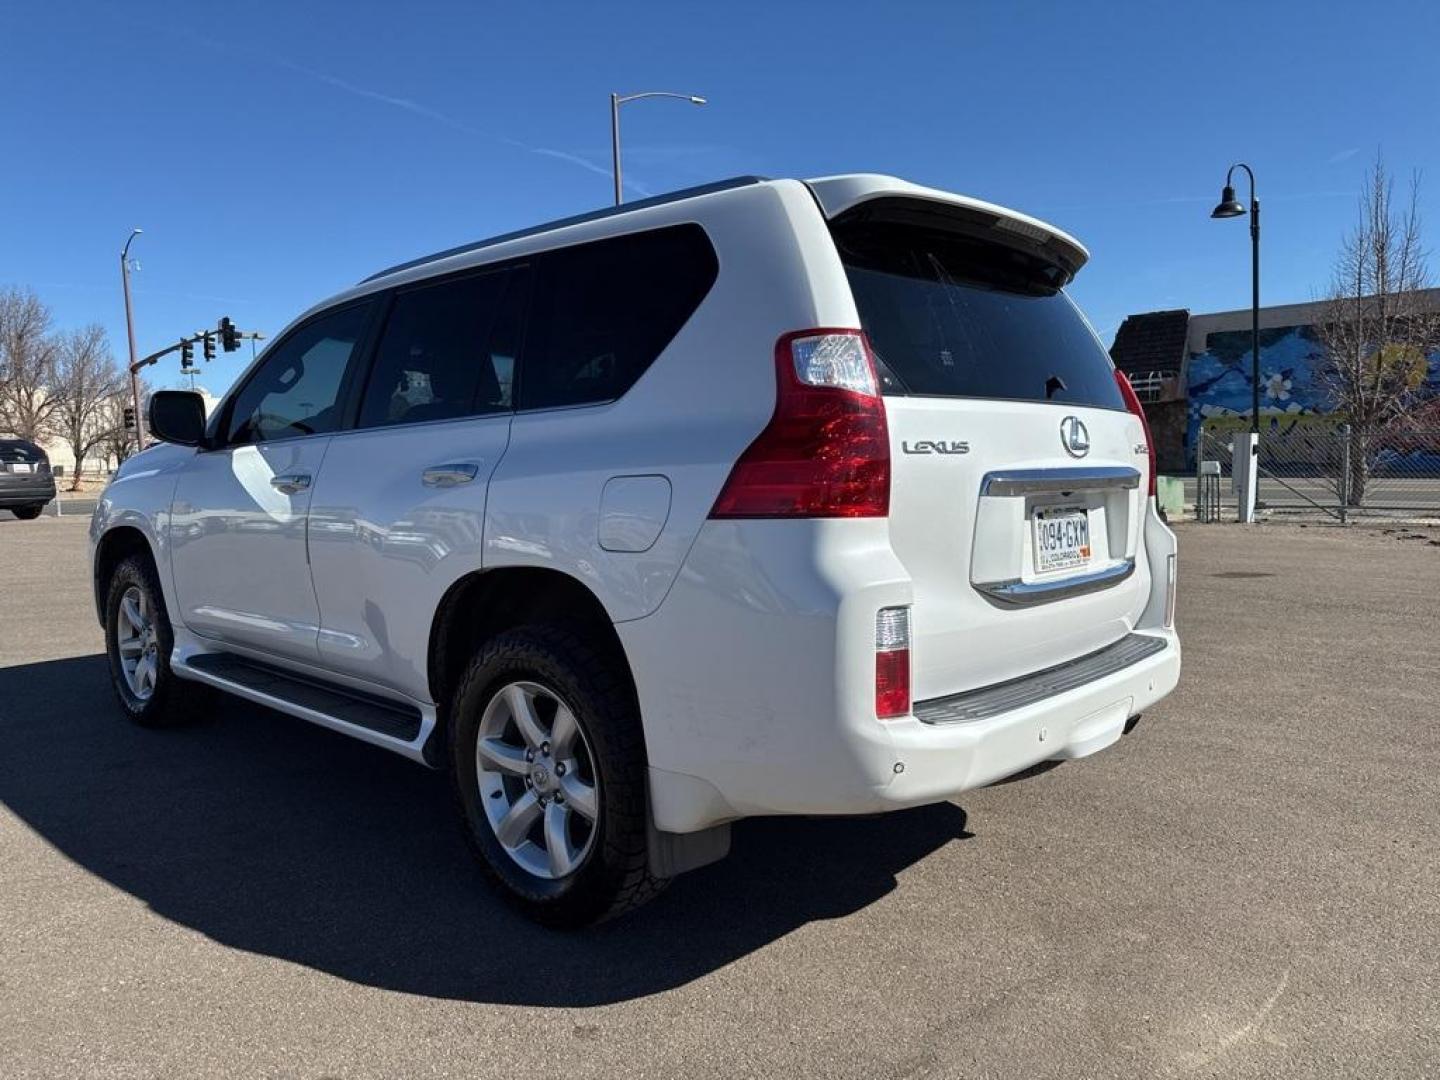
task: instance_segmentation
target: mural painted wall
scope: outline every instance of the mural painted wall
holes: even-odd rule
[[[1336,423],[1334,404],[1318,383],[1314,373],[1323,360],[1323,348],[1310,326],[1291,326],[1260,330],[1261,408],[1261,431],[1286,431],[1301,426],[1322,425],[1328,429]],[[1188,357],[1188,427],[1185,439],[1187,469],[1193,467],[1200,428],[1224,432],[1248,429],[1251,409],[1251,333],[1248,329],[1209,333],[1205,352]],[[1430,356],[1425,391],[1440,398],[1440,350]]]

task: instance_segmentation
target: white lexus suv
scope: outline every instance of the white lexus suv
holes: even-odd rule
[[[867,813],[945,800],[1049,760],[1083,757],[1110,745],[1176,684],[1175,538],[1155,512],[1153,448],[1138,401],[1064,290],[1088,253],[1059,229],[998,206],[872,174],[808,181],[738,178],[471,244],[387,270],[305,312],[261,354],[207,421],[195,394],[157,392],[149,422],[161,444],[127,461],[105,493],[90,526],[95,591],[117,697],[136,723],[166,726],[196,714],[197,695],[218,689],[449,771],[465,832],[491,879],[539,921],[578,926],[640,904],[671,876],[725,855],[731,822],[750,815]]]

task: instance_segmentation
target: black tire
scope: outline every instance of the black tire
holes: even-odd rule
[[[592,646],[580,631],[551,626],[528,626],[505,632],[488,641],[471,662],[452,699],[449,727],[449,761],[454,795],[468,841],[486,875],[507,900],[537,922],[553,927],[576,928],[619,915],[650,900],[668,883],[649,873],[647,837],[648,809],[645,748],[638,709],[628,685],[602,651]],[[485,812],[476,757],[482,718],[487,706],[502,689],[517,682],[538,684],[555,694],[574,714],[591,764],[598,805],[593,840],[576,868],[563,876],[547,878],[531,873],[507,852]]]
[[[173,727],[194,719],[207,702],[207,686],[175,677],[170,667],[170,655],[173,648],[173,634],[166,609],[162,590],[152,561],[145,555],[133,555],[118,563],[106,585],[105,636],[112,686],[127,718],[141,726],[151,728]],[[122,601],[132,589],[139,589],[148,600],[154,629],[154,657],[155,671],[153,688],[145,698],[133,691],[123,670],[119,638]]]
[[[19,506],[10,508],[12,513],[19,519],[24,520],[32,520],[38,518],[44,508],[44,504]]]

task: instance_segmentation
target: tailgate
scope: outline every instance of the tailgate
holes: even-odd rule
[[[830,224],[882,385],[891,443],[890,544],[913,581],[912,640],[913,694],[916,701],[999,682],[1081,657],[1127,635],[1144,609],[1150,584],[1141,539],[1148,453],[1141,420],[1127,410],[1107,354],[1063,290],[1076,263],[1056,250],[1056,235],[1026,221],[1024,230],[1007,229],[965,207],[886,196],[851,205]]]
[[[1015,402],[888,397],[886,403],[892,444],[891,545],[913,581],[913,695],[918,701],[996,683],[1082,656],[1125,636],[1138,620],[1148,595],[1148,573],[1137,572],[1142,559],[1143,461],[1132,452],[1143,440],[1139,422],[1127,413],[1092,408],[1067,410]],[[1062,450],[1061,421],[1077,419],[1089,433],[1090,449],[1082,462]]]

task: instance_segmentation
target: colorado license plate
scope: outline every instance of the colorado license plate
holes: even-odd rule
[[[1051,508],[1036,509],[1033,516],[1035,572],[1040,573],[1086,566],[1091,556],[1089,520],[1086,510],[1075,508]]]

